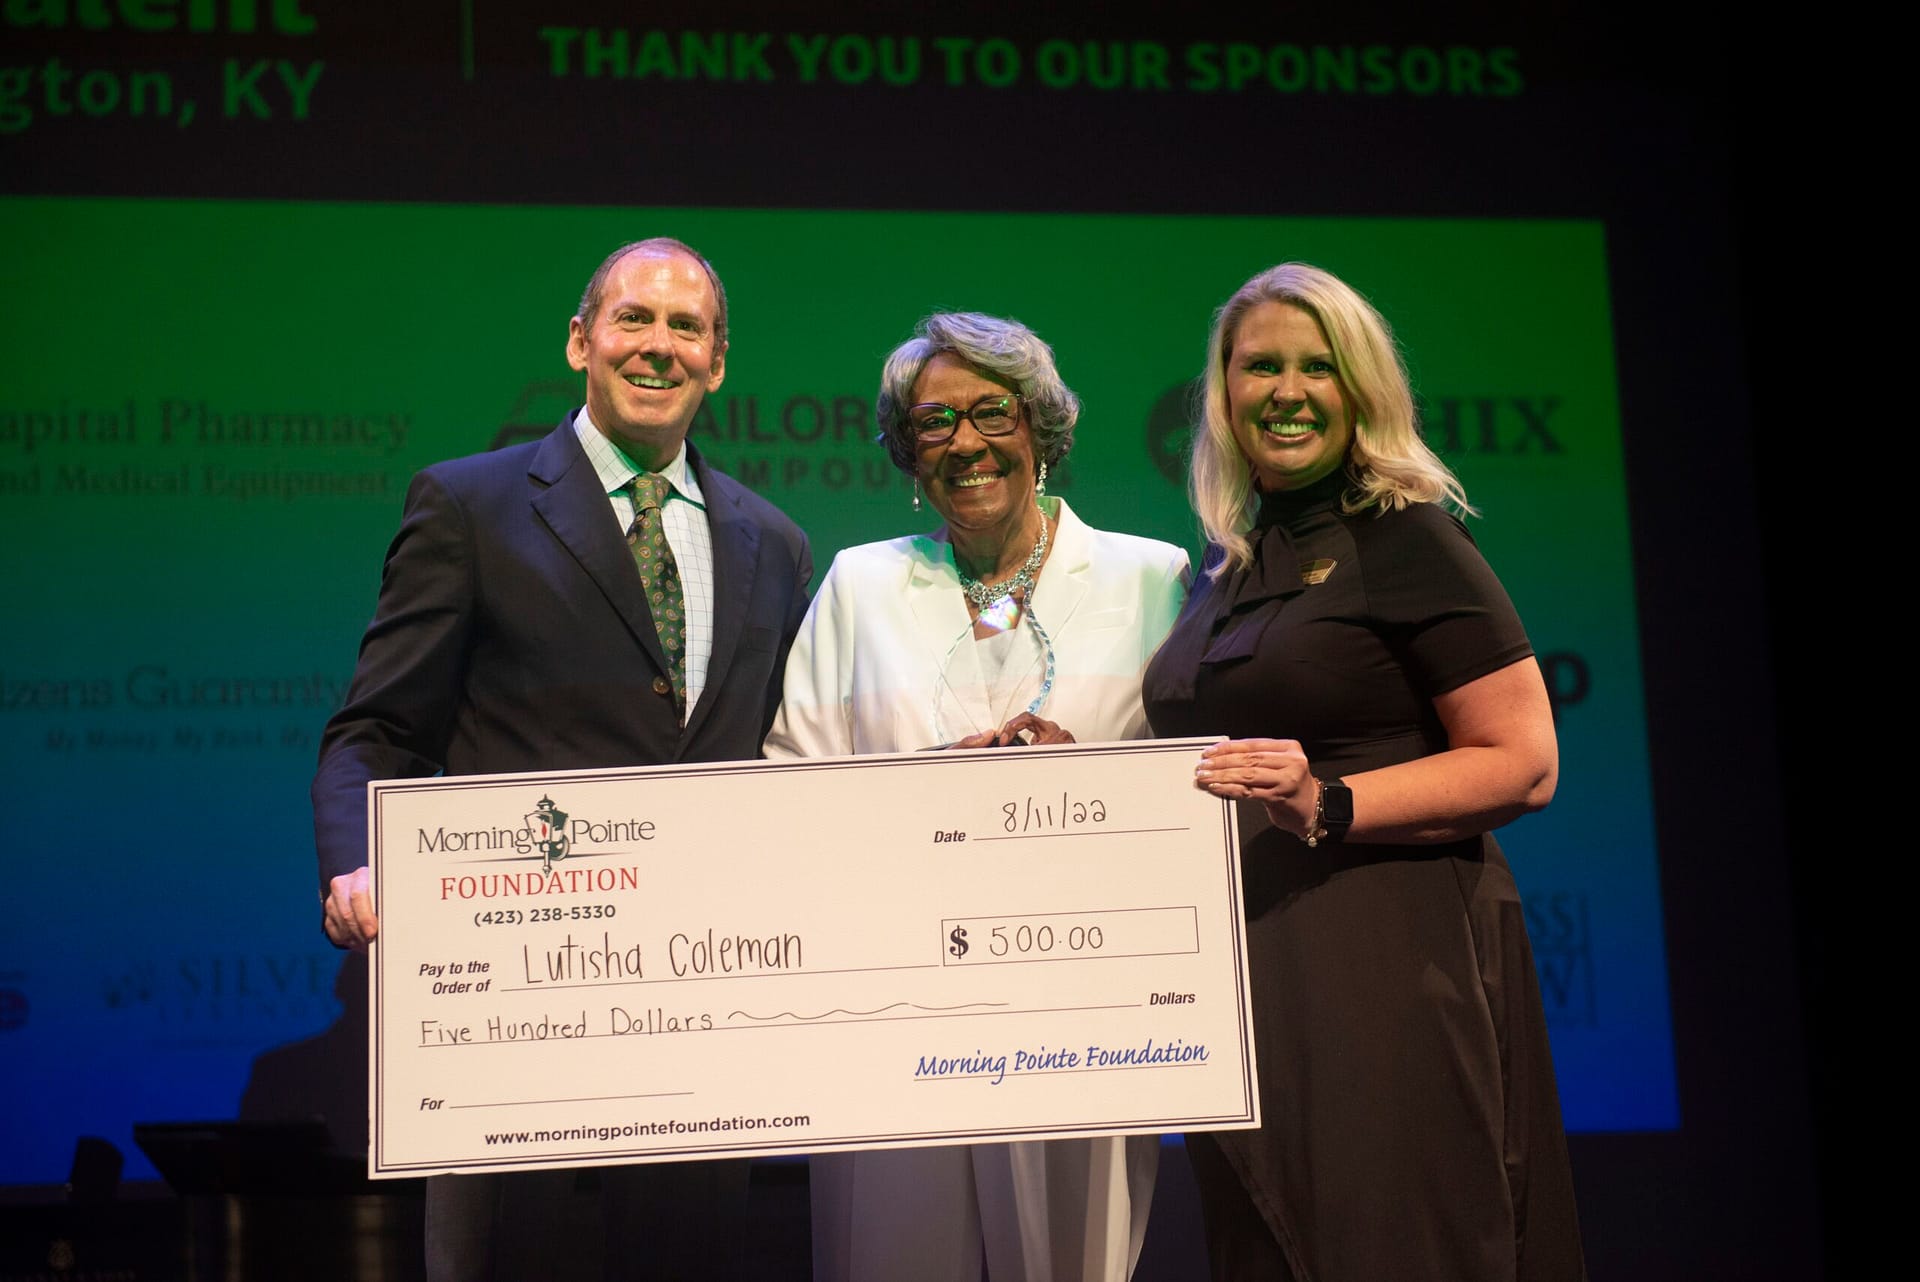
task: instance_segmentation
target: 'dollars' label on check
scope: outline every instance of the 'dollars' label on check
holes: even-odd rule
[[[1192,769],[1204,739],[390,782],[370,785],[370,845],[381,931],[372,951],[371,1175],[379,1176],[1258,1126],[1237,845],[1232,807],[1193,788]]]

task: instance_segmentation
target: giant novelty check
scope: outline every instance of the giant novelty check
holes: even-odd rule
[[[1200,739],[381,782],[369,785],[371,860],[381,930],[371,952],[371,1177],[1094,1135],[1258,1126],[1238,852],[1232,806],[1192,787]]]

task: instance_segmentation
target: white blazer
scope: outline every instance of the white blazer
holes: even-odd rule
[[[837,554],[794,641],[786,670],[782,703],[764,747],[769,758],[804,757],[918,750],[987,727],[934,721],[935,696],[954,643],[969,632],[970,618],[945,529],[851,548]],[[1030,610],[1052,641],[1057,663],[1054,687],[1039,715],[1062,726],[1082,743],[1142,738],[1149,732],[1139,689],[1144,668],[1175,621],[1186,595],[1191,565],[1185,551],[1166,542],[1090,529],[1059,498],[1045,500],[1058,523],[1054,543],[1033,591]]]

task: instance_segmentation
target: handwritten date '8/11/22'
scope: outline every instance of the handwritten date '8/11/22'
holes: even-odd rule
[[[1001,804],[998,826],[1002,833],[1016,835],[1048,835],[1075,831],[1106,823],[1108,816],[1107,804],[1100,798],[1076,799],[1063,791],[1056,802],[1052,797],[1042,798],[1030,796]],[[963,842],[968,839],[965,830],[935,830],[933,843]]]

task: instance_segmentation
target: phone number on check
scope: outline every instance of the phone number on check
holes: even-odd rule
[[[616,915],[617,910],[615,905],[598,904],[561,907],[541,907],[528,910],[510,909],[497,909],[476,913],[473,920],[476,927],[507,926],[553,922],[610,919]]]

